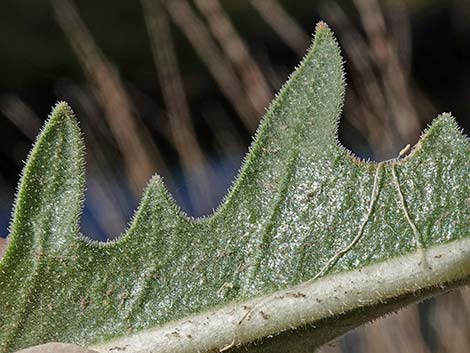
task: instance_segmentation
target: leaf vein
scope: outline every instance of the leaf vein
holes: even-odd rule
[[[381,171],[383,167],[383,163],[379,163],[376,169],[370,201],[364,218],[361,223],[356,236],[354,238],[348,245],[334,254],[327,262],[322,268],[310,281],[313,281],[324,275],[330,268],[336,264],[338,260],[348,252],[359,242],[363,235],[365,227],[369,221],[373,211],[379,192],[379,186],[381,178]]]

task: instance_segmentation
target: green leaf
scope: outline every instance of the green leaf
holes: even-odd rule
[[[130,227],[118,240],[108,243],[91,242],[78,232],[78,219],[83,197],[83,143],[71,109],[64,102],[57,105],[34,147],[26,165],[18,192],[7,252],[0,263],[0,346],[3,353],[51,340],[90,346],[102,353],[124,348],[128,352],[197,352],[222,350],[263,341],[252,350],[279,351],[286,347],[309,351],[354,327],[402,306],[467,282],[470,277],[470,184],[470,145],[450,115],[437,118],[407,157],[377,164],[359,161],[338,144],[336,133],[344,92],[342,61],[335,39],[326,25],[319,23],[311,49],[272,104],[261,125],[242,169],[228,196],[214,214],[204,219],[189,219],[178,208],[157,175],[150,181]]]

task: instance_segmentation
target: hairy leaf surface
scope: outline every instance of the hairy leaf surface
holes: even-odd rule
[[[91,242],[79,233],[79,217],[83,202],[84,176],[83,142],[72,110],[63,102],[56,106],[30,154],[21,179],[11,226],[9,247],[0,264],[0,350],[6,352],[40,343],[55,341],[97,346],[100,351],[112,351],[113,344],[107,346],[106,342],[142,332],[157,335],[158,331],[179,320],[180,326],[169,331],[152,351],[195,351],[228,349],[263,338],[267,343],[297,328],[307,331],[314,347],[352,327],[400,306],[466,281],[470,275],[470,146],[451,116],[445,114],[435,120],[407,157],[380,163],[368,163],[358,160],[339,145],[336,134],[344,93],[342,61],[336,41],[326,25],[319,23],[312,48],[269,108],[238,177],[225,200],[213,215],[202,219],[190,219],[179,210],[158,176],[151,179],[129,229],[118,240],[107,243]],[[227,320],[204,337],[204,323],[225,312]],[[141,348],[121,343],[129,351],[151,351],[143,336],[137,335]],[[244,325],[259,325],[244,331]],[[333,294],[344,287],[342,294]]]

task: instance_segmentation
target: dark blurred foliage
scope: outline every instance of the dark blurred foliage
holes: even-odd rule
[[[208,215],[221,201],[237,172],[265,106],[285,81],[307,48],[310,35],[319,19],[327,21],[336,33],[345,56],[348,85],[345,108],[339,131],[341,142],[361,158],[381,160],[396,156],[404,145],[415,143],[421,130],[440,112],[451,111],[468,135],[470,126],[470,1],[408,0],[294,1],[278,0],[198,0],[141,1],[39,0],[3,0],[0,4],[0,235],[6,235],[15,189],[25,158],[42,124],[56,100],[67,100],[75,110],[81,123],[87,148],[87,194],[82,226],[84,233],[100,240],[121,234],[139,199],[140,193],[151,173],[162,174],[171,192],[186,212],[194,216]],[[401,314],[355,331],[333,346],[325,347],[325,351],[360,352],[470,352],[470,301],[468,292],[461,291],[438,300],[404,310]]]

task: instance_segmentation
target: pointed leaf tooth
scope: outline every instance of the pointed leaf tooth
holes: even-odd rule
[[[424,247],[459,239],[468,236],[470,227],[470,174],[470,148],[469,139],[464,135],[453,117],[449,114],[441,114],[423,134],[409,156],[396,163],[396,170],[404,200],[407,206],[409,215],[420,231]]]
[[[311,163],[320,157],[333,159],[337,149],[337,124],[342,105],[345,85],[344,79],[343,62],[338,45],[330,29],[324,24],[318,24],[312,45],[304,59],[283,87],[269,108],[257,132],[249,153],[237,179],[227,198],[216,213],[214,223],[225,222],[224,226],[233,229],[225,234],[229,237],[233,234],[242,233],[244,237],[236,239],[251,249],[257,249],[262,241],[264,227],[269,227],[268,221],[277,208],[276,203],[279,198],[275,196],[282,192],[284,180],[299,163]],[[252,253],[247,251],[243,256],[248,259]],[[232,220],[228,220],[227,214],[235,214]],[[230,238],[224,239],[228,244],[234,241]],[[290,182],[294,183],[295,178]]]
[[[46,257],[63,254],[68,251],[67,245],[78,236],[78,220],[83,200],[83,145],[78,126],[71,108],[63,101],[56,105],[38,138],[27,160],[18,189],[10,231],[9,248],[0,263],[0,325],[6,325],[0,334],[0,341],[4,350],[8,349],[18,335],[30,309],[29,306],[33,298],[40,279],[38,275]],[[13,313],[8,322],[4,322],[4,314],[7,310]]]
[[[116,243],[123,241],[134,240],[139,243],[151,241],[157,238],[167,236],[174,231],[174,226],[183,223],[188,223],[192,222],[180,208],[171,195],[165,185],[161,176],[156,174],[149,181],[144,191],[141,202],[131,222],[128,230],[122,238],[116,239]]]
[[[26,163],[18,190],[10,232],[10,244],[14,247],[19,245],[28,246],[35,244],[42,247],[47,242],[48,247],[57,249],[64,245],[65,241],[75,236],[78,230],[79,217],[83,201],[84,179],[84,147],[80,132],[73,111],[67,103],[59,102],[54,108],[50,116],[38,138]]]

